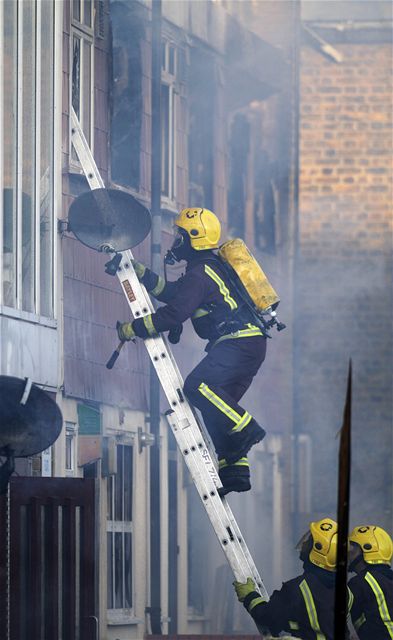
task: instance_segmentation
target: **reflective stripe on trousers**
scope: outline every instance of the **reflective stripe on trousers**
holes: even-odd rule
[[[248,425],[252,418],[252,417],[247,411],[241,416],[218,396],[218,395],[211,390],[207,384],[201,383],[198,388],[201,394],[208,400],[218,409],[232,421],[236,424],[232,429],[232,432],[240,432]]]

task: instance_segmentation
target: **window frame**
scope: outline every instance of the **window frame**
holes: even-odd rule
[[[70,3],[71,16],[70,25],[69,67],[70,71],[69,76],[69,110],[70,114],[73,106],[73,66],[74,38],[78,37],[81,43],[80,54],[80,69],[79,102],[82,115],[80,122],[82,130],[87,138],[91,152],[94,154],[94,115],[95,111],[94,104],[94,44],[95,40],[94,29],[94,2],[91,1],[92,12],[91,27],[73,17],[73,2]],[[86,130],[84,108],[85,82],[84,75],[84,67],[85,47],[90,46],[91,56],[90,54],[89,85],[88,90],[90,112],[89,114],[90,126],[88,132],[88,136],[86,136]],[[69,118],[69,172],[80,174],[83,172],[82,166],[73,147],[71,132],[71,118]],[[84,15],[84,7],[87,0],[80,0],[81,10],[81,20]]]
[[[65,445],[64,449],[65,453],[64,463],[65,475],[68,477],[75,477],[77,474],[77,457],[78,435],[78,427],[76,423],[70,422],[65,422]],[[70,442],[70,452],[71,466],[67,468],[67,438]]]
[[[22,206],[24,163],[23,146],[23,117],[26,110],[23,93],[23,68],[25,52],[23,50],[24,6],[22,0],[18,0],[15,4],[15,39],[13,56],[15,61],[14,94],[15,129],[11,142],[15,154],[13,159],[15,170],[10,188],[13,192],[13,199],[15,210],[13,217],[12,257],[13,271],[12,301],[7,304],[4,295],[4,204],[2,196],[0,205],[0,314],[54,326],[57,315],[57,229],[55,213],[57,209],[60,194],[58,172],[60,165],[57,150],[60,146],[61,134],[60,111],[58,107],[60,97],[58,80],[61,67],[61,56],[58,45],[60,36],[61,17],[62,9],[54,3],[51,16],[51,27],[53,43],[53,50],[50,67],[51,73],[51,91],[48,102],[53,116],[53,128],[51,132],[49,165],[50,171],[50,195],[51,229],[47,239],[49,243],[51,276],[48,286],[43,289],[41,281],[42,272],[41,249],[41,181],[41,152],[42,146],[41,107],[42,55],[42,15],[43,7],[40,2],[32,3],[33,72],[32,77],[32,94],[34,103],[33,134],[34,142],[31,161],[34,165],[34,170],[32,186],[31,213],[32,246],[31,283],[27,285],[23,283]],[[4,124],[2,115],[0,122],[0,193],[4,193]],[[4,108],[4,62],[3,49],[5,41],[3,37],[0,49],[0,103]],[[24,309],[24,292],[28,285],[32,303],[30,309]],[[50,295],[48,309],[43,310],[42,293],[45,289]],[[4,34],[4,3],[0,5],[0,33]]]
[[[123,450],[123,462],[124,460],[124,447],[130,447],[131,463],[131,475],[130,479],[131,495],[131,520],[115,520],[115,479],[118,474],[114,474],[108,477],[107,482],[112,484],[107,487],[107,497],[111,493],[111,509],[112,519],[109,519],[109,502],[107,506],[106,533],[107,555],[107,572],[109,568],[108,563],[109,550],[108,547],[108,534],[111,534],[112,540],[112,555],[111,559],[112,565],[112,584],[107,580],[107,603],[106,607],[108,625],[131,624],[135,622],[135,576],[134,569],[135,565],[134,544],[134,529],[133,525],[134,509],[135,471],[136,459],[135,461],[136,449],[133,437],[122,436],[117,443],[116,448],[118,457],[120,446]],[[122,534],[122,565],[121,570],[123,598],[123,605],[125,596],[125,555],[126,551],[125,542],[125,534],[131,534],[130,583],[131,607],[108,608],[109,592],[109,588],[112,587],[112,603],[115,603],[116,591],[116,563],[115,536],[116,532]],[[124,471],[125,467],[123,463],[123,476],[122,485],[124,488]],[[123,517],[124,515],[124,500],[123,501]],[[124,490],[122,494],[124,498]]]
[[[162,87],[168,87],[168,148],[167,152],[168,170],[168,193],[163,192],[164,151],[165,153],[163,141],[164,131],[162,129],[161,148],[161,202],[163,207],[169,209],[176,211],[177,183],[176,169],[177,165],[177,135],[176,126],[177,102],[179,93],[177,77],[178,65],[178,47],[173,40],[163,37],[162,42],[161,75],[161,98],[162,96]],[[172,74],[169,68],[170,50],[174,51],[174,68]]]

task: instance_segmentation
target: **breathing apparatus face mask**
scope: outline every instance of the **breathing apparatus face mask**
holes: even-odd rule
[[[187,233],[180,229],[179,229],[174,239],[173,243],[171,247],[166,254],[164,260],[166,264],[172,265],[176,262],[180,262],[182,260],[187,260],[191,251],[191,247],[190,240]]]

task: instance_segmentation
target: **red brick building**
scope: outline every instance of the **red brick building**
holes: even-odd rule
[[[391,10],[386,3],[353,3],[353,12],[331,15],[321,14],[321,2],[315,12],[305,7],[300,69],[299,186],[299,216],[298,249],[294,284],[296,321],[294,329],[295,428],[311,435],[312,444],[312,513],[334,512],[336,503],[337,431],[340,427],[349,357],[353,364],[354,386],[353,391],[352,522],[375,522],[391,531],[393,522],[392,505],[392,284],[392,51]]]

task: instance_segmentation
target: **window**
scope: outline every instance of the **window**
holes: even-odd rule
[[[188,147],[189,191],[188,203],[192,207],[205,207],[209,209],[214,209],[213,187],[214,183],[214,143],[217,82],[217,77],[214,56],[200,47],[192,47],[190,53],[190,63],[189,76],[193,81],[189,83],[187,100],[189,107]],[[206,140],[211,141],[206,145]]]
[[[145,36],[143,9],[138,3],[121,3],[114,1],[111,5],[112,46],[111,103],[111,126],[110,130],[111,150],[111,177],[113,182],[124,187],[139,190],[140,186],[141,162],[141,142],[143,106],[142,42]]]
[[[0,5],[2,14],[1,54],[2,58],[1,95],[2,96],[0,129],[2,148],[0,182],[3,194],[0,204],[0,304],[47,317],[53,317],[54,251],[54,76],[55,65],[54,52],[54,19],[55,3],[45,0],[38,2],[31,0],[4,0]]]
[[[177,50],[173,44],[168,41],[164,41],[162,47],[162,69],[161,100],[161,191],[163,197],[172,202],[175,200],[176,192],[176,83],[177,61]]]
[[[292,444],[297,447],[297,451],[293,450],[293,459],[292,464],[293,468],[296,473],[292,483],[293,488],[292,503],[292,510],[301,513],[310,513],[312,508],[311,482],[312,472],[312,442],[310,434],[300,433]]]
[[[77,442],[77,425],[74,423],[66,422],[65,447],[65,470],[67,476],[74,476],[76,471],[77,466],[76,462]]]
[[[245,234],[245,218],[246,212],[248,159],[250,147],[250,125],[247,118],[242,114],[236,114],[232,122],[230,138],[230,162],[229,179],[228,202],[228,229],[230,237],[239,237],[243,238]]]
[[[256,151],[254,165],[255,169],[254,180],[254,225],[256,244],[263,251],[273,254],[276,252],[277,240],[276,234],[277,212],[279,209],[279,192],[276,185],[275,166],[266,150],[260,149]]]
[[[71,98],[72,106],[77,116],[89,146],[92,147],[93,141],[92,137],[93,119],[92,115],[93,101],[93,31],[92,20],[93,16],[92,5],[92,0],[73,0],[72,5],[71,36]],[[71,154],[71,164],[78,165],[77,154],[73,148]]]
[[[130,616],[133,604],[132,591],[132,510],[133,488],[133,446],[120,444],[117,447],[117,473],[108,478],[107,511],[107,604],[110,618]]]

